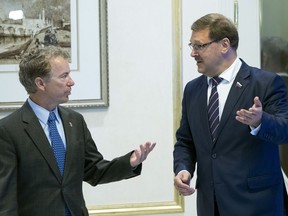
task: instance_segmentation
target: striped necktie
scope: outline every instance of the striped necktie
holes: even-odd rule
[[[211,135],[212,135],[213,142],[214,142],[217,136],[217,129],[219,125],[219,96],[217,90],[217,86],[222,80],[222,78],[218,77],[213,77],[212,79],[211,77],[212,85],[211,94],[210,94],[208,106],[208,117]]]

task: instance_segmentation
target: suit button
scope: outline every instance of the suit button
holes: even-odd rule
[[[215,152],[213,155],[212,153],[212,158],[215,159],[217,158],[217,154]]]

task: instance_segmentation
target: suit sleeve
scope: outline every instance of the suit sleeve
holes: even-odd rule
[[[141,174],[142,164],[135,168],[137,169],[132,169],[130,162],[130,157],[132,153],[131,151],[125,155],[116,158],[110,161],[104,159],[102,154],[98,150],[87,127],[83,119],[83,124],[85,136],[85,160],[84,177],[84,181],[85,181],[94,186],[98,184],[101,184],[113,182],[131,178]]]
[[[188,98],[189,93],[187,86],[185,87],[182,103],[182,115],[180,123],[180,127],[178,129],[176,133],[176,143],[174,147],[173,155],[174,159],[174,172],[176,176],[181,170],[185,170],[189,171],[192,176],[195,170],[196,156],[196,154],[192,136],[188,119],[189,101],[189,96]]]
[[[288,138],[287,134],[288,128],[288,107],[287,92],[286,87],[284,82],[280,76],[275,76],[275,78],[271,81],[270,85],[266,87],[267,91],[264,97],[259,99],[264,101],[262,102],[263,108],[263,113],[261,123],[261,128],[257,136],[269,142],[281,144],[282,143],[288,143]]]

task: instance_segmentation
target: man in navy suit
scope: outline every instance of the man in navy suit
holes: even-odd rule
[[[238,40],[238,33],[234,23],[221,14],[212,13],[204,16],[194,22],[191,28],[192,32],[189,45],[192,50],[191,55],[197,63],[198,71],[202,75],[188,83],[185,88],[182,104],[182,116],[179,128],[176,133],[177,140],[174,150],[174,169],[175,175],[174,184],[179,193],[185,196],[193,194],[197,189],[197,212],[199,216],[211,216],[215,215],[228,216],[284,216],[284,206],[284,183],[280,163],[278,145],[288,142],[288,102],[285,84],[282,78],[276,74],[250,66],[237,56]],[[220,78],[216,87],[218,95],[215,101],[217,105],[215,123],[219,120],[212,132],[209,125],[207,108],[212,87],[211,80]],[[194,174],[197,169],[196,187],[190,186],[190,181]]]
[[[112,182],[137,176],[141,173],[141,164],[153,149],[156,143],[146,142],[137,149],[110,161],[105,160],[97,148],[88,129],[83,116],[71,109],[58,105],[68,101],[74,81],[72,80],[68,61],[69,57],[65,51],[57,47],[49,46],[50,47],[37,49],[24,56],[20,63],[19,79],[30,96],[22,107],[0,121],[0,216],[88,216],[88,211],[86,207],[82,189],[83,180],[94,186],[100,184]],[[56,118],[56,129],[51,130],[49,116],[52,111]],[[54,131],[59,131],[56,142]],[[61,144],[61,152],[55,150]],[[62,160],[57,160],[60,154]]]

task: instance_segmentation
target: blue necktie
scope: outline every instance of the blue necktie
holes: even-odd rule
[[[211,94],[209,99],[208,108],[208,117],[210,129],[213,141],[214,142],[217,136],[217,129],[219,125],[219,97],[217,89],[217,85],[222,81],[222,78],[218,77],[214,77],[210,80],[212,81],[212,85]]]
[[[56,117],[54,112],[50,112],[48,120],[48,124],[49,134],[51,141],[52,147],[57,163],[59,169],[62,177],[63,175],[65,164],[65,158],[66,150],[64,146],[64,144],[57,129],[55,119],[56,121]],[[65,216],[71,216],[69,209],[68,210],[67,205],[65,211]]]
[[[65,163],[65,154],[66,150],[65,149],[64,144],[57,129],[55,121],[56,119],[55,113],[54,112],[50,112],[48,120],[49,135],[51,140],[52,147],[55,157],[57,161],[58,167],[61,174],[62,175],[63,175]]]

